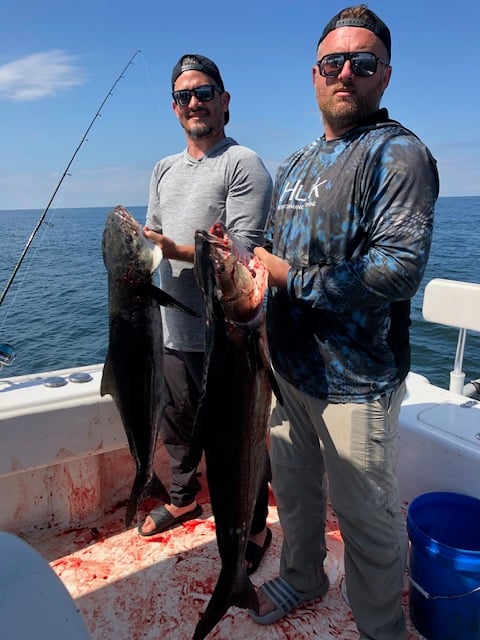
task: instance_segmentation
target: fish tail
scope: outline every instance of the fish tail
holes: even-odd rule
[[[247,609],[251,609],[258,613],[259,606],[258,597],[255,589],[246,572],[243,576],[241,586],[234,594],[231,604],[240,608]]]
[[[199,622],[197,623],[193,637],[193,640],[203,640],[214,627],[222,618],[230,606],[236,606],[246,609],[251,609],[257,612],[259,607],[258,598],[254,587],[244,569],[238,580],[231,584],[231,578],[230,571],[222,568],[217,584],[207,607]]]
[[[145,497],[151,497],[158,498],[164,502],[169,504],[171,501],[170,496],[168,492],[162,482],[155,473],[154,473],[145,490]]]
[[[129,527],[138,510],[140,505],[146,498],[151,497],[158,498],[165,502],[170,503],[170,497],[161,480],[154,473],[150,479],[147,482],[142,475],[137,474],[131,492],[126,511],[125,523],[127,528]]]
[[[138,510],[140,502],[140,496],[143,492],[141,487],[136,487],[136,483],[134,483],[129,500],[126,511],[125,522],[126,528],[129,528]]]

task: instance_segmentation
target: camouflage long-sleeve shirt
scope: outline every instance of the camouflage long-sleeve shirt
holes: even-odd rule
[[[398,123],[388,120],[387,110],[381,109],[373,122],[350,131],[340,138],[328,141],[322,137],[290,156],[278,170],[267,228],[266,238],[273,252],[290,263],[287,289],[271,288],[268,303],[268,331],[271,355],[276,370],[293,385],[307,394],[335,402],[364,402],[376,399],[399,384],[407,375],[410,365],[409,327],[410,323],[410,300],[417,290],[423,276],[430,249],[435,201],[438,196],[438,177],[435,160],[417,137]]]

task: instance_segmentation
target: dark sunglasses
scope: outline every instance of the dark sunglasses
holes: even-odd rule
[[[222,90],[218,87],[214,85],[203,85],[196,88],[173,91],[172,96],[177,106],[184,106],[188,105],[193,95],[199,102],[207,102],[213,99],[216,91],[222,94]]]
[[[346,61],[350,61],[353,74],[359,77],[368,77],[374,75],[377,70],[377,62],[379,61],[386,66],[389,67],[389,63],[369,52],[355,52],[353,53],[335,53],[326,55],[320,59],[317,63],[320,73],[324,77],[337,77],[340,73]]]

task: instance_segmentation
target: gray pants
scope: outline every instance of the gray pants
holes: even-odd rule
[[[407,636],[401,598],[407,551],[407,539],[404,520],[398,503],[396,478],[394,472],[399,412],[405,389],[405,385],[380,400],[363,404],[334,404],[303,394],[278,376],[279,385],[283,394],[284,407],[272,412],[271,443],[272,483],[284,536],[279,574],[299,591],[314,591],[325,579],[323,563],[326,556],[325,523],[327,495],[338,518],[345,547],[345,575],[348,597],[362,640],[404,640]]]

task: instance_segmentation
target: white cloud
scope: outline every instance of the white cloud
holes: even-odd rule
[[[53,95],[68,88],[81,84],[86,81],[86,75],[80,68],[74,64],[74,57],[60,50],[35,53],[2,65],[0,65],[0,99],[15,101],[32,101]]]

